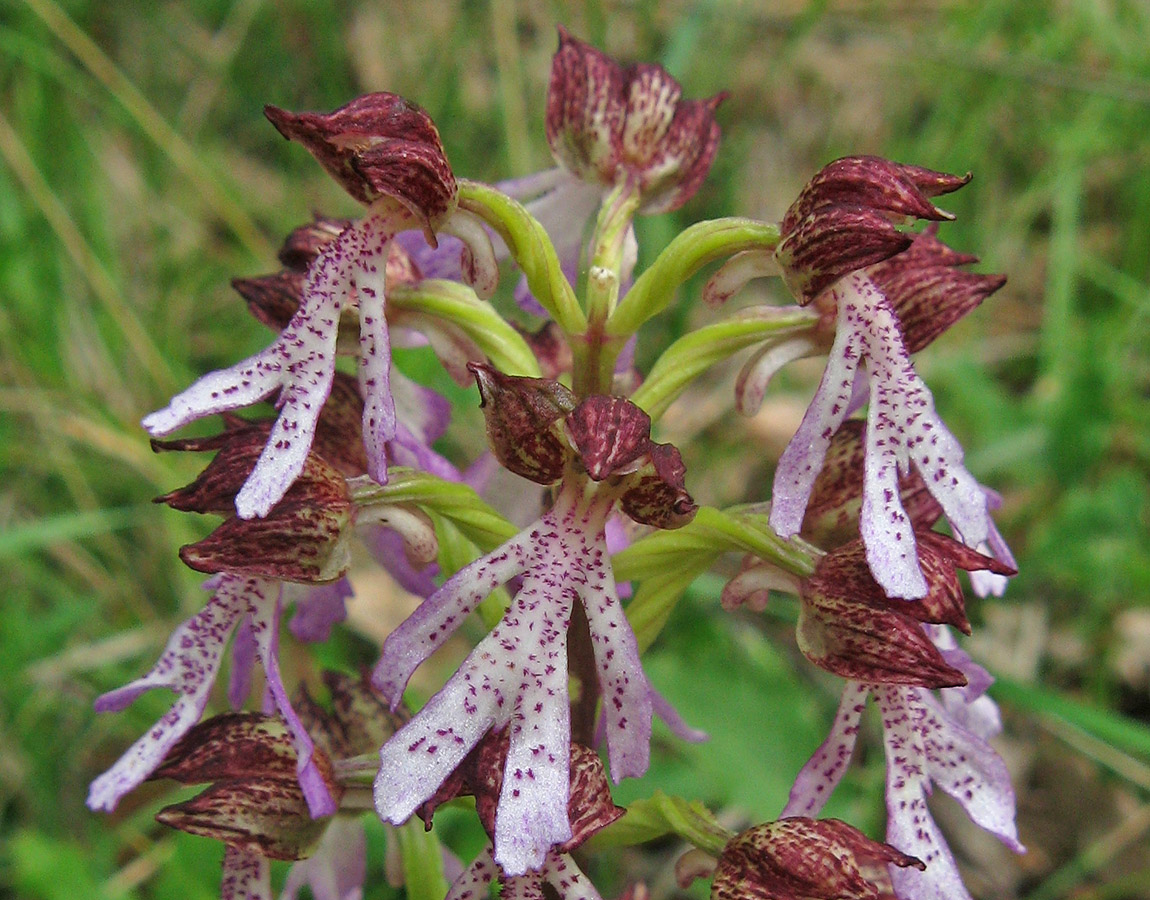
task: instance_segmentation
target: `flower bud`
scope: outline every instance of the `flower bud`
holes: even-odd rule
[[[659,65],[645,64],[623,67],[594,47],[576,39],[560,28],[558,49],[553,59],[546,115],[547,139],[556,160],[579,179],[612,186],[624,177],[633,179],[641,193],[640,211],[648,214],[675,210],[694,194],[709,170],[718,146],[720,131],[713,114],[726,95],[721,94],[706,100],[682,100],[682,86]]]
[[[685,488],[685,468],[678,450],[673,445],[651,443],[648,454],[649,463],[629,478],[635,483],[621,497],[621,507],[626,514],[639,523],[663,529],[676,529],[692,521],[698,508]]]
[[[911,684],[934,688],[966,685],[964,674],[948,664],[920,626],[922,622],[953,624],[969,632],[961,595],[952,567],[948,575],[941,565],[926,573],[931,593],[927,599],[908,601],[887,599],[868,568],[861,539],[834,550],[819,561],[814,574],[802,584],[797,639],[801,651],[813,664],[846,678],[873,683]]]
[[[928,198],[955,191],[969,182],[971,176],[954,176],[915,166],[901,164],[875,156],[852,156],[838,159],[824,166],[807,184],[784,216],[781,227],[784,232],[790,232],[803,219],[819,208],[827,206],[857,206],[873,210],[896,222],[912,218],[941,220],[954,218],[930,202]]]
[[[787,286],[803,305],[847,274],[896,255],[910,246],[914,236],[899,232],[894,226],[910,218],[939,220],[953,218],[927,198],[958,189],[969,181],[969,175],[962,177],[948,175],[871,156],[846,157],[830,163],[816,174],[788,209],[780,226],[781,240],[775,254]]]
[[[344,573],[350,562],[346,539],[352,521],[352,504],[344,475],[314,452],[308,453],[302,473],[265,518],[248,520],[232,515],[205,539],[182,547],[179,554],[186,564],[199,571],[213,573],[222,571],[308,583],[332,581]],[[194,483],[157,499],[179,510],[233,514],[235,497],[263,451],[270,423],[244,424],[213,438],[153,443],[157,449],[220,450]]]
[[[457,186],[434,124],[424,110],[397,95],[381,92],[363,96],[330,113],[294,113],[272,106],[265,107],[265,115],[286,138],[300,142],[353,197],[368,206],[384,196],[396,201],[410,214],[434,247],[434,229],[455,207]]]
[[[888,866],[925,868],[925,863],[886,844],[871,840],[854,827],[835,819],[818,820],[794,817],[754,827],[732,839],[724,849],[718,863],[711,889],[711,900],[893,900],[897,900]]]
[[[611,476],[626,474],[633,470],[634,464],[650,450],[651,419],[641,408],[622,398],[597,395],[587,398],[574,409],[566,420],[566,428],[586,472],[594,481],[601,481]]]
[[[223,841],[230,847],[269,858],[291,860],[304,858],[311,852],[329,822],[324,819],[313,819],[297,778],[295,741],[282,718],[250,713],[236,713],[214,717],[194,727],[178,742],[152,777],[174,779],[186,784],[217,782],[202,793],[185,802],[164,808],[156,815],[159,822],[181,830]],[[342,792],[328,758],[319,747],[312,749],[312,757],[327,788],[337,799]]]
[[[576,407],[574,398],[570,391],[557,381],[506,375],[486,364],[469,363],[468,368],[475,376],[480,392],[489,446],[502,465],[514,473],[540,484],[550,484],[561,478],[569,451],[553,427]]]
[[[921,627],[923,623],[952,625],[967,634],[971,633],[956,569],[987,570],[1000,574],[1012,574],[1014,569],[940,534],[928,531],[915,532],[919,563],[928,587],[925,597],[914,600],[889,599],[868,569],[864,544],[858,539],[833,550],[819,561],[813,575],[801,584],[801,604],[797,635],[800,648],[811,662],[843,677],[870,683],[908,684],[936,688],[966,685],[966,675],[949,665]]]

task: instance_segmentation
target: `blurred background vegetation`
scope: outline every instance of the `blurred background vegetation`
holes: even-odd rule
[[[174,548],[205,533],[208,524],[151,505],[150,498],[191,478],[196,461],[153,456],[137,421],[197,375],[260,349],[269,339],[228,286],[230,277],[271,272],[279,239],[314,210],[353,215],[354,206],[302,150],[283,141],[262,118],[262,105],[328,110],[369,89],[400,92],[430,110],[457,172],[486,181],[537,170],[549,162],[541,121],[556,23],[625,60],[660,60],[693,97],[730,90],[720,115],[725,141],[708,183],[683,211],[641,223],[645,259],[689,220],[729,213],[776,219],[815,169],[836,156],[864,151],[976,177],[943,205],[959,217],[940,236],[1011,278],[1005,289],[925,352],[919,364],[976,475],[1005,496],[999,519],[1022,567],[1004,599],[971,603],[977,656],[995,671],[1008,729],[999,746],[1015,774],[1025,857],[1016,858],[965,823],[945,799],[936,808],[977,897],[1150,898],[1150,83],[1150,6],[1142,0],[798,2],[494,2],[189,0],[143,4],[68,0],[4,0],[0,5],[0,571],[0,894],[31,898],[218,897],[219,846],[154,824],[166,787],[146,785],[109,818],[85,810],[86,786],[166,707],[166,697],[144,697],[124,714],[96,717],[91,700],[150,667],[172,626],[203,603],[196,578],[179,564]],[[652,679],[714,742],[689,749],[664,739],[650,777],[619,792],[625,800],[659,787],[707,800],[732,827],[776,816],[794,774],[827,730],[837,686],[794,659],[784,602],[764,616],[717,616],[716,576],[697,583],[649,660]],[[759,499],[820,371],[817,364],[784,373],[758,417],[741,421],[726,411],[733,370],[717,372],[668,414],[664,433],[684,446],[693,493],[713,504]],[[671,844],[614,855],[593,870],[605,897],[643,876],[659,898],[674,892]],[[830,810],[881,835],[882,751],[872,739]],[[322,654],[343,666],[372,663],[386,602],[370,596]],[[699,308],[697,282],[644,334],[639,359],[713,313]],[[783,300],[770,284],[746,292],[737,303]],[[296,648],[285,640],[288,672],[305,671]],[[381,836],[373,833],[371,872],[379,875]],[[479,434],[466,412],[455,442]]]

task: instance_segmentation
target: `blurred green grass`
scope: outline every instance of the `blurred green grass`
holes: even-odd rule
[[[91,699],[149,666],[171,625],[201,603],[195,577],[180,566],[174,548],[203,533],[204,524],[150,505],[150,497],[191,477],[196,462],[152,455],[137,420],[198,374],[252,353],[268,339],[227,286],[231,277],[270,271],[278,239],[315,210],[351,215],[355,208],[300,149],[286,144],[262,118],[262,105],[330,109],[367,90],[396,90],[425,106],[437,122],[456,171],[490,181],[544,166],[548,157],[540,123],[556,22],[626,59],[663,61],[695,97],[728,88],[721,155],[701,194],[682,212],[641,223],[646,258],[690,219],[733,213],[776,218],[817,166],[843,153],[870,152],[951,171],[974,171],[975,181],[945,204],[959,217],[941,236],[1011,278],[1006,288],[923,355],[921,366],[977,477],[1004,493],[1000,523],[1022,567],[1004,600],[972,603],[983,657],[1007,675],[1008,754],[1020,776],[1021,818],[1031,857],[973,866],[972,886],[980,896],[1148,897],[1150,649],[1130,644],[1150,604],[1150,7],[1139,0],[1029,4],[1011,2],[632,3],[342,3],[182,0],[153,5],[66,0],[8,0],[0,9],[0,558],[6,576],[0,653],[0,889],[27,898],[215,896],[218,852],[205,841],[165,832],[150,821],[162,794],[146,789],[110,818],[88,814],[85,787],[164,707],[163,697],[145,698],[122,715],[95,717]],[[713,591],[694,590],[651,659],[653,678],[690,716],[708,717],[715,744],[685,750],[669,742],[648,782],[699,792],[735,817],[775,815],[791,776],[829,722],[833,684],[795,675],[778,618],[714,619]],[[667,423],[695,440],[685,454],[695,491],[714,503],[761,498],[770,468],[750,442],[787,427],[786,404],[810,395],[810,378],[787,374],[773,404],[752,427],[726,416]],[[873,795],[882,763],[868,754],[840,811],[870,826],[882,821]],[[705,315],[685,289],[679,306],[645,332],[640,359]],[[1090,818],[1050,785],[1071,770],[1101,806]],[[730,657],[745,663],[744,684],[719,678]],[[734,740],[719,741],[724,716],[741,723]]]

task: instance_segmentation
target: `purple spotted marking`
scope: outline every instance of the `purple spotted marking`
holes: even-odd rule
[[[415,668],[448,639],[461,622],[490,591],[519,574],[523,581],[504,617],[428,704],[381,749],[381,769],[375,785],[376,808],[382,818],[399,825],[429,798],[489,729],[508,726],[510,742],[495,826],[495,860],[512,876],[540,867],[549,848],[572,837],[568,814],[570,734],[566,639],[573,603],[579,601],[586,611],[602,693],[611,774],[614,781],[644,773],[648,765],[653,696],[639,660],[638,647],[619,601],[606,550],[605,522],[614,502],[610,496],[583,496],[579,485],[563,489],[550,511],[506,544],[461,570],[415,611],[387,640],[372,680],[394,706]]]
[[[249,641],[265,669],[269,691],[293,733],[298,757],[297,775],[313,816],[332,814],[336,808],[313,758],[313,743],[291,707],[279,673],[277,653],[280,606],[280,585],[271,581],[225,574],[209,580],[208,585],[215,592],[203,609],[176,629],[150,673],[95,700],[97,712],[121,711],[145,691],[155,688],[169,688],[178,696],[173,707],[108,770],[92,783],[87,802],[92,810],[112,811],[122,797],[150,777],[171,748],[200,720],[217,675],[224,646],[241,619],[246,621]]]
[[[396,414],[390,386],[390,345],[385,316],[384,279],[389,243],[398,225],[383,216],[370,216],[349,226],[322,249],[309,268],[298,311],[274,342],[262,352],[227,369],[211,373],[172,399],[168,406],[145,417],[142,424],[152,436],[165,435],[200,417],[251,405],[279,391],[277,402],[280,412],[259,460],[236,498],[236,510],[242,518],[264,517],[300,474],[314,439],[319,415],[333,383],[339,317],[343,307],[358,303],[361,325],[361,353],[360,380],[366,399],[362,422],[370,475],[383,482],[386,476],[385,443],[396,435]]]
[[[890,303],[865,275],[855,272],[830,289],[838,311],[837,332],[824,375],[798,430],[780,458],[775,478],[770,524],[783,538],[799,533],[816,475],[820,472],[830,442],[849,410],[856,373],[864,362],[869,388],[863,495],[860,525],[872,574],[889,596],[911,599],[926,596],[927,585],[918,563],[912,525],[899,499],[898,478],[914,465],[964,544],[975,547],[988,539],[991,527],[985,493],[963,465],[963,450],[936,413],[932,395],[913,368]]]
[[[841,778],[853,750],[867,694],[873,697],[881,714],[887,763],[886,794],[888,816],[886,842],[926,863],[926,871],[890,869],[898,897],[969,900],[953,858],[925,802],[935,784],[956,799],[975,823],[993,834],[1014,852],[1024,852],[1015,827],[1015,798],[1005,763],[983,738],[965,727],[947,713],[948,701],[939,702],[931,692],[917,687],[848,682],[830,735],[800,772],[782,816],[816,816]]]

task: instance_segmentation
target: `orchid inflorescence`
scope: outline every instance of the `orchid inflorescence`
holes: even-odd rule
[[[547,98],[546,133],[557,167],[495,186],[456,178],[428,114],[395,94],[370,93],[329,114],[265,111],[282,135],[303,145],[366,211],[357,221],[317,217],[287,237],[278,273],[233,282],[255,316],[278,333],[265,351],[198,381],[142,421],[157,450],[216,453],[196,481],[159,499],[174,508],[226,517],[208,537],[180,551],[186,564],[209,575],[207,604],[177,629],[151,672],[96,701],[98,710],[119,710],[150,688],[169,687],[178,698],[168,712],[90,787],[89,806],[106,811],[150,777],[210,785],[202,794],[159,813],[162,823],[224,842],[224,897],[271,897],[269,859],[293,860],[283,896],[360,897],[365,873],[361,809],[400,829],[467,795],[491,843],[468,867],[437,859],[428,871],[452,873],[449,899],[473,898],[498,881],[505,896],[598,898],[571,852],[628,815],[612,801],[609,784],[647,771],[653,716],[683,740],[703,740],[652,687],[640,658],[692,576],[729,553],[742,559],[716,606],[761,610],[775,590],[798,595],[797,646],[810,662],[844,679],[842,701],[826,741],[798,774],[781,818],[732,835],[700,806],[661,796],[642,806],[645,836],[673,833],[695,845],[679,865],[681,879],[713,874],[713,898],[966,898],[955,862],[925,803],[937,783],[981,825],[1019,853],[1009,773],[988,742],[1001,728],[987,673],[960,648],[951,629],[971,633],[957,570],[969,571],[975,592],[1000,594],[1015,564],[990,515],[998,497],[973,477],[910,358],[1005,282],[964,269],[976,259],[947,248],[934,224],[952,217],[932,202],[970,180],[866,155],[835,160],[816,173],[778,224],[738,218],[701,222],[679,234],[637,278],[634,216],[678,209],[700,188],[718,150],[720,96],[692,101],[660,65],[623,66],[561,30]],[[783,364],[825,354],[827,367],[809,408],[777,464],[769,503],[723,510],[695,504],[678,448],[652,437],[659,418],[698,374],[747,349],[732,404],[753,414]],[[298,640],[322,642],[346,615],[355,540],[423,603],[387,638],[371,675],[324,674],[327,703],[285,686],[277,655],[282,617]],[[668,307],[688,276],[720,260],[703,297],[718,308],[753,278],[780,275],[796,304],[745,308],[672,342],[645,374],[635,371],[630,350],[642,325]],[[886,844],[819,813],[848,766],[869,697],[880,713],[888,776]],[[435,449],[452,411],[445,398],[392,367],[392,346],[428,345],[457,382],[477,385],[488,447],[450,460]],[[413,712],[403,697],[411,674],[478,610],[489,630],[438,692]],[[495,465],[538,487],[517,492],[517,507],[497,511],[480,496]],[[230,639],[230,712],[202,719]],[[167,439],[192,420],[220,414],[223,431],[212,437]],[[491,303],[512,265],[518,270],[513,318]],[[257,658],[267,682],[262,712],[243,712]],[[638,637],[623,603],[636,583],[646,613]],[[241,418],[234,412],[270,399],[274,418]],[[407,851],[399,877],[425,877]]]

